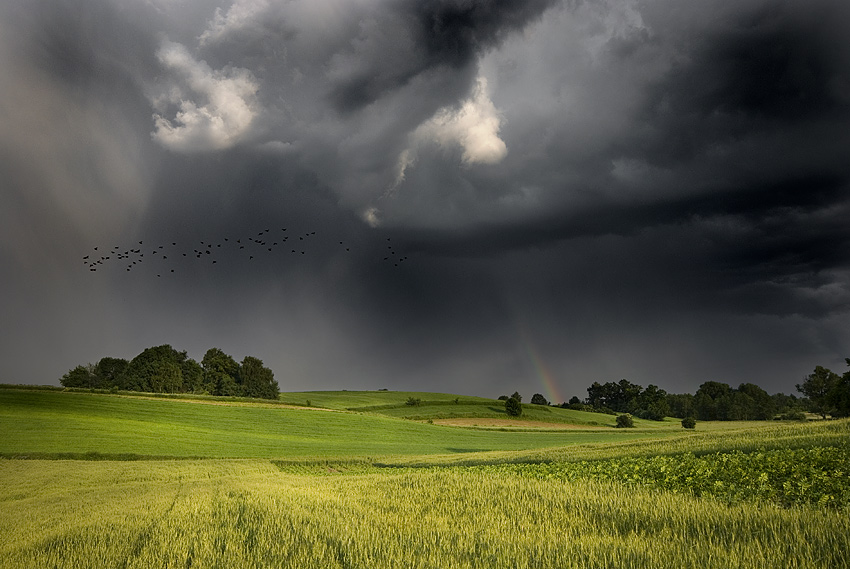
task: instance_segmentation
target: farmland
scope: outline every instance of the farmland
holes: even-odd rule
[[[85,393],[0,389],[0,428],[6,434],[0,442],[0,456],[76,453],[127,454],[164,457],[273,458],[339,457],[389,455],[424,455],[538,448],[617,440],[623,441],[678,434],[681,429],[653,430],[618,430],[608,427],[586,431],[565,431],[554,433],[519,432],[507,434],[485,430],[461,429],[390,417],[375,413],[338,412],[206,399],[152,398]],[[600,415],[605,421],[611,416]]]
[[[390,416],[385,392],[348,398],[341,394],[309,394],[310,403],[330,410],[206,401],[0,389],[0,489],[0,568],[35,567],[743,567],[837,567],[850,565],[848,421],[781,424],[699,424],[696,433],[685,432],[672,421],[628,431],[600,425],[591,429],[519,431],[450,427]],[[423,394],[417,413],[427,412],[425,401],[442,401],[439,395]],[[433,408],[478,404],[448,399]]]

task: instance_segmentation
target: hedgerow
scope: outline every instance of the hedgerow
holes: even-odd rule
[[[765,501],[788,507],[803,504],[810,504],[830,508],[850,508],[850,449],[846,447],[815,447],[817,448],[767,450],[745,453],[739,451],[711,453],[699,456],[689,452],[674,455],[642,457],[626,457],[603,460],[528,464],[506,464],[470,467],[487,471],[509,472],[530,478],[574,480],[584,478],[621,482],[628,485],[646,485],[670,491],[701,496],[713,496],[731,503],[743,501]]]

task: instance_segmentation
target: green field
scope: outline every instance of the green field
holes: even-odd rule
[[[337,391],[315,392],[288,392],[280,394],[281,401],[291,404],[375,414],[416,420],[466,418],[509,419],[504,407],[504,402],[494,399],[438,393],[382,391]],[[521,420],[545,423],[560,423],[585,426],[615,427],[615,416],[539,405],[525,404]],[[669,423],[635,419],[637,428],[656,428],[669,426]],[[412,406],[405,403],[411,398],[419,400],[419,405]],[[527,424],[513,429],[528,429]]]
[[[423,393],[347,392],[283,394],[282,401],[326,410],[197,398],[160,398],[0,388],[0,564],[0,568],[37,567],[363,567],[684,567],[705,568],[850,567],[850,422],[774,423],[700,423],[696,432],[686,432],[673,420],[626,431],[574,416],[575,429],[533,431],[451,427],[426,423],[451,409],[495,406],[492,400]],[[554,408],[523,419],[568,425],[570,414]],[[410,395],[422,399],[420,407],[403,405]]]
[[[380,414],[292,408],[272,405],[217,402],[209,399],[153,398],[70,392],[0,389],[0,429],[5,435],[0,442],[0,456],[95,452],[110,455],[131,454],[162,457],[282,458],[329,457],[369,457],[389,455],[427,455],[541,448],[607,441],[623,441],[679,434],[682,429],[626,430],[607,428],[550,432],[503,432],[473,429],[462,429],[388,417]]]

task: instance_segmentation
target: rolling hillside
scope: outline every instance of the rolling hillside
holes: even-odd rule
[[[438,424],[481,428],[520,429],[556,429],[560,426],[601,427],[615,427],[615,416],[603,414],[524,403],[522,416],[518,418],[509,417],[505,411],[504,402],[495,399],[440,393],[384,391],[314,391],[310,392],[285,392],[280,395],[281,401],[292,404],[366,413],[423,421],[431,420]],[[661,422],[635,419],[636,427],[648,429],[679,427],[677,419]],[[420,401],[418,405],[407,405],[410,398]],[[491,419],[491,421],[476,421],[472,419]]]
[[[507,432],[500,430],[466,429],[403,419],[409,408],[420,414],[432,407],[440,409],[454,405],[425,405],[415,408],[402,404],[367,413],[291,407],[264,403],[257,404],[206,398],[158,398],[79,392],[25,390],[0,388],[0,455],[11,456],[65,453],[172,457],[282,458],[396,455],[419,455],[538,449],[614,440],[624,441],[680,434],[681,428],[620,430],[610,428]],[[338,406],[349,404],[339,394],[327,398]],[[359,401],[374,409],[376,400],[360,396]],[[479,406],[486,410],[494,406],[489,402]],[[380,391],[379,397],[394,397]]]
[[[0,396],[0,569],[27,567],[85,568],[206,567],[368,568],[411,567],[706,567],[847,567],[850,491],[847,477],[850,422],[701,423],[695,433],[668,421],[633,430],[566,422],[583,416],[553,408],[530,409],[524,424],[561,425],[560,429],[461,428],[435,424],[439,421],[506,421],[495,401],[428,393],[356,392],[284,394],[286,404],[203,397],[128,395],[1,387]],[[423,400],[421,406],[404,405],[410,396]],[[460,412],[495,416],[463,417]]]

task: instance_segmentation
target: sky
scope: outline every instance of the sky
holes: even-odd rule
[[[578,0],[6,0],[0,4],[0,354],[3,383],[54,384],[71,368],[110,356],[130,359],[148,347],[167,343],[200,361],[208,347],[263,359],[284,391],[387,388],[490,396],[540,393],[555,403],[585,394],[591,382],[627,380],[677,393],[694,392],[702,382],[755,383],[772,392],[790,393],[817,364],[844,373],[850,345],[850,4],[842,0],[780,1]]]

